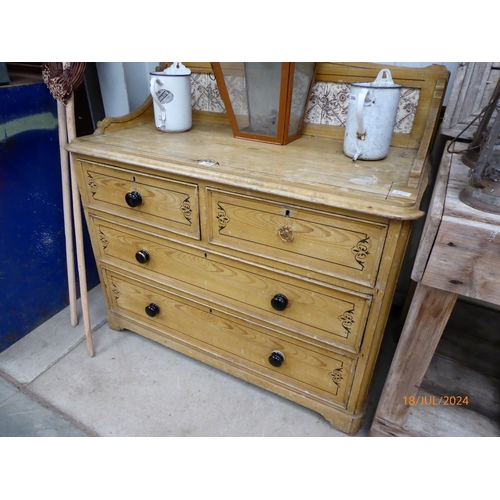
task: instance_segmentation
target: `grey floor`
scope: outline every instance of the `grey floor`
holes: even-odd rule
[[[221,436],[235,437],[260,436],[347,437],[334,429],[317,413],[169,349],[132,332],[108,329],[101,286],[90,291],[89,296],[95,353],[93,358],[88,356],[82,319],[77,327],[70,327],[69,310],[64,310],[0,354],[0,436],[67,436],[118,436],[125,437],[192,436],[196,437]],[[372,389],[365,424],[356,437],[367,436],[379,396],[395,348],[394,335],[386,334]]]

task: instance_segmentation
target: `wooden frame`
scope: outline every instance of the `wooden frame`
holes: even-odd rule
[[[455,137],[466,140],[471,140],[479,124],[479,120],[474,122],[491,98],[493,91],[500,77],[500,63],[490,62],[460,62],[455,77],[452,90],[442,122],[441,133],[446,136]]]

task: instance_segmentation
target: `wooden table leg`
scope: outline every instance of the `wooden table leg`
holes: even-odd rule
[[[418,283],[391,366],[372,425],[371,435],[397,435],[397,429],[402,429],[408,414],[410,406],[404,402],[406,397],[416,396],[420,386],[457,299],[458,295],[453,293],[437,289]]]

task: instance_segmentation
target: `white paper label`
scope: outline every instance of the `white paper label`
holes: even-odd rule
[[[396,195],[407,197],[411,196],[411,193],[401,191],[397,190],[393,190],[391,193],[391,194]]]

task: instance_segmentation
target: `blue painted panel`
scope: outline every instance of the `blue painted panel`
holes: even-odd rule
[[[57,121],[57,104],[43,83],[0,87],[0,348],[1,352],[69,304],[67,280],[60,163]],[[100,282],[93,257],[87,231],[85,235],[88,286],[89,290]]]

